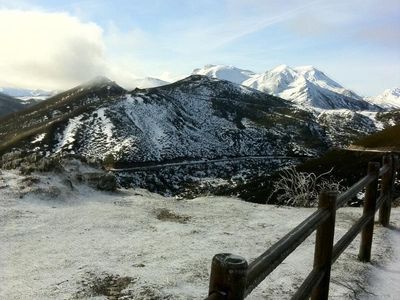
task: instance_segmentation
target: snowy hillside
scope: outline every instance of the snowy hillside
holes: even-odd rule
[[[99,159],[112,155],[117,162],[126,163],[183,159],[207,159],[258,155],[311,156],[316,155],[325,149],[327,144],[324,133],[316,122],[312,114],[294,107],[287,101],[225,81],[194,75],[181,81],[162,87],[128,93],[113,82],[105,79],[74,88],[35,106],[33,110],[18,115],[18,127],[14,118],[5,120],[0,129],[0,148],[7,149],[18,146],[29,151],[38,150],[49,153],[68,152]]]
[[[194,73],[222,79],[228,80],[289,100],[306,108],[333,109],[367,110],[378,111],[380,108],[364,101],[361,97],[332,80],[321,71],[311,66],[304,66],[292,68],[286,65],[281,65],[274,68],[261,74],[255,74],[254,72],[241,70],[234,67],[229,67],[221,65],[211,65],[203,68],[194,70]]]
[[[206,197],[189,200],[166,198],[140,190],[126,190],[115,193],[102,193],[52,173],[24,177],[15,173],[2,171],[0,175],[0,257],[1,299],[144,299],[171,299],[184,300],[203,299],[207,296],[211,258],[217,253],[233,253],[247,258],[250,262],[311,214],[315,209],[280,207],[247,203],[235,198]],[[373,263],[362,263],[357,260],[359,237],[349,247],[332,267],[330,296],[335,299],[395,299],[400,292],[398,283],[399,247],[400,236],[396,230],[375,226],[372,251]],[[315,235],[312,235],[250,294],[248,300],[277,299],[289,299],[312,268]],[[336,218],[335,240],[339,239],[360,214],[362,208],[345,208],[338,210]],[[400,226],[400,210],[392,207],[391,223],[395,229]]]
[[[143,78],[134,80],[132,85],[138,88],[150,88],[157,87],[169,84],[169,82],[156,78],[150,77],[147,77]]]
[[[209,77],[216,78],[233,82],[238,84],[242,84],[246,80],[256,75],[254,72],[247,70],[240,69],[233,66],[219,65],[213,65],[209,64],[204,66],[205,67],[193,70],[192,75],[204,75]]]
[[[386,90],[381,94],[377,96],[373,97],[368,97],[364,99],[376,105],[378,105],[386,109],[400,109],[400,88],[394,88],[392,89],[388,89]]]
[[[347,145],[360,138],[377,131],[383,128],[383,125],[376,118],[376,113],[366,112],[357,112],[346,109],[336,109],[334,110],[322,110],[318,113],[317,122],[323,127],[333,146],[343,145]]]

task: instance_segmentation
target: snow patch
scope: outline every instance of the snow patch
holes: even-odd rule
[[[41,141],[45,138],[46,134],[47,133],[43,133],[38,135],[37,135],[31,143],[33,144],[37,143]]]
[[[80,125],[82,124],[81,119],[82,121],[83,116],[81,115],[74,118],[69,119],[68,123],[59,141],[56,147],[56,151],[55,152],[57,153],[61,151],[65,148],[70,149],[72,149],[73,143],[75,141],[75,137]]]
[[[108,275],[113,278],[130,278],[123,292],[126,299],[140,299],[146,296],[150,299],[204,299],[207,293],[211,258],[217,253],[231,253],[242,256],[252,261],[312,213],[314,209],[279,207],[247,203],[234,198],[216,197],[204,197],[191,200],[177,200],[163,197],[141,190],[127,190],[114,194],[105,194],[77,185],[64,202],[38,199],[35,194],[27,194],[20,200],[19,193],[24,177],[12,172],[2,171],[0,186],[7,186],[0,195],[0,257],[1,299],[70,299],[85,291],[97,279]],[[373,264],[362,263],[357,260],[359,237],[344,252],[332,267],[330,294],[331,298],[354,299],[354,289],[359,285],[377,298],[397,299],[398,294],[400,245],[399,234],[376,225],[374,233]],[[312,235],[250,294],[249,300],[288,298],[295,291],[312,268],[315,235]],[[335,242],[339,239],[362,212],[362,208],[341,208],[337,213],[337,224],[335,230]],[[53,174],[41,177],[43,187],[54,185],[61,188],[60,178]],[[400,227],[400,210],[392,207],[392,226]],[[167,212],[168,218],[158,218],[159,211]],[[98,294],[97,299],[104,299],[105,295]]]

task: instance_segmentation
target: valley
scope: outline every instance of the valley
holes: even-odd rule
[[[378,106],[344,88],[316,68],[279,66],[261,75],[233,67],[208,65],[201,69],[196,69],[191,76],[170,84],[150,79],[156,86],[128,91],[108,78],[100,77],[50,97],[46,100],[19,112],[3,117],[0,130],[0,155],[9,152],[22,152],[24,156],[52,157],[75,156],[113,172],[122,186],[146,188],[153,192],[184,197],[194,197],[203,193],[229,194],[262,178],[269,182],[274,172],[291,164],[297,164],[311,158],[317,158],[333,148],[344,148],[361,138],[398,123],[396,109]],[[3,164],[21,166],[29,170],[29,163],[19,155],[17,162],[3,159]],[[299,84],[300,91],[305,91],[303,95],[293,94],[297,101],[288,96],[293,86]],[[253,79],[257,81],[264,80],[263,85],[246,84]],[[306,80],[309,86],[304,90],[300,83]]]

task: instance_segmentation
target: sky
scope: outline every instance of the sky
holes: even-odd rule
[[[169,81],[173,81],[190,75],[193,69],[209,64],[226,64],[260,73],[281,64],[292,66],[313,65],[344,86],[364,96],[375,95],[386,89],[400,86],[400,0],[285,0],[148,0],[144,1],[126,0],[105,1],[101,0],[61,1],[37,0],[0,0],[0,87],[15,87],[53,89],[67,89],[99,75],[106,76],[127,88],[131,88],[134,79],[149,76]]]

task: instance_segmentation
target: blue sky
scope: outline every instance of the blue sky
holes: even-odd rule
[[[314,65],[338,82],[362,95],[375,95],[390,87],[400,86],[400,0],[309,1],[289,0],[285,1],[265,0],[198,0],[96,1],[92,0],[80,1],[0,1],[0,28],[6,25],[21,28],[11,36],[0,29],[0,38],[9,49],[0,50],[0,85],[6,85],[51,88],[66,88],[101,73],[127,86],[134,77],[152,76],[171,81],[190,74],[193,69],[209,63],[234,65],[241,68],[262,72],[280,64],[295,65]],[[33,39],[31,44],[25,43],[26,39]],[[4,73],[11,74],[6,78],[2,78]],[[14,49],[27,49],[25,53]]]

